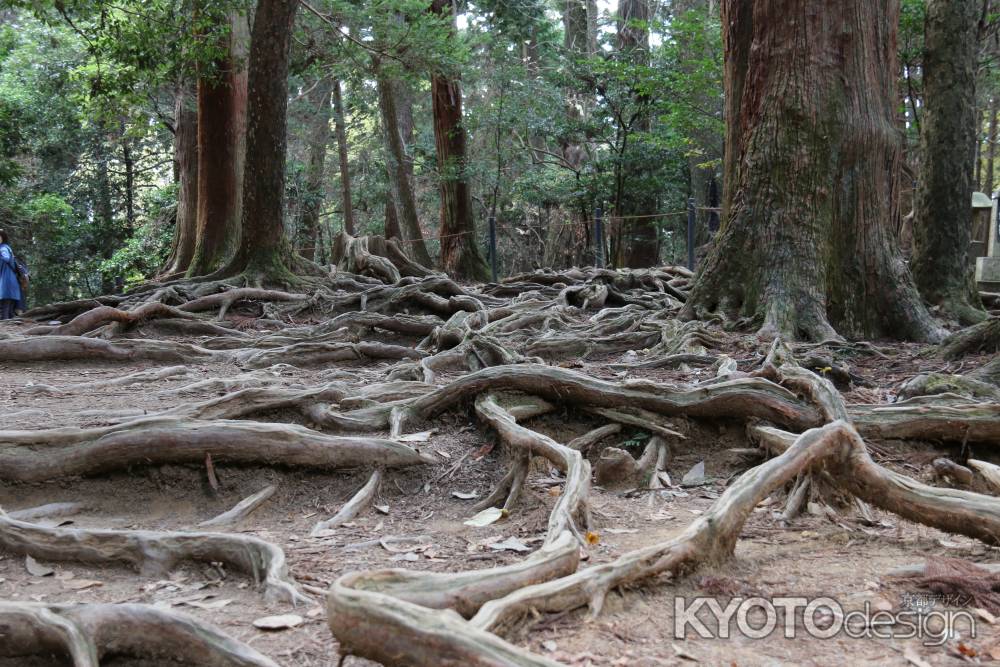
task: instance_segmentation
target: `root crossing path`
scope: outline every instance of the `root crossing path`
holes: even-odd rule
[[[1000,543],[1000,391],[983,372],[991,352],[982,345],[947,350],[837,341],[805,345],[740,335],[727,324],[680,321],[692,276],[685,269],[542,271],[486,285],[461,285],[412,263],[385,241],[342,238],[337,270],[286,292],[224,283],[149,284],[135,293],[45,306],[0,327],[0,397],[5,415],[0,438],[0,665],[409,665],[655,665],[869,660],[886,664],[942,664],[955,655],[1000,655],[988,618],[999,612],[971,602],[980,630],[974,638],[963,628],[934,647],[900,638],[824,642],[778,635],[765,644],[746,637],[715,639],[675,625],[676,600],[829,595],[845,606],[899,610],[917,590],[890,575],[893,570],[929,572],[947,559],[990,561]]]

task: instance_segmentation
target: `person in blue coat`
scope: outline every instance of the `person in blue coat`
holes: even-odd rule
[[[0,320],[11,319],[22,300],[22,294],[17,271],[15,257],[6,232],[0,229]]]

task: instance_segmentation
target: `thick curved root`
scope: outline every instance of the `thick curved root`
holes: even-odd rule
[[[0,601],[0,625],[3,629],[3,640],[0,644],[0,657],[25,658],[31,656],[62,654],[69,656],[74,667],[99,667],[102,658],[109,654],[151,659],[200,667],[277,667],[276,663],[247,645],[228,636],[211,626],[186,615],[144,604],[94,604],[72,605]]]
[[[108,427],[89,429],[65,428],[35,431],[0,431],[0,480],[30,482],[123,469],[135,465],[150,465],[166,463],[201,463],[209,453],[214,461],[241,464],[270,464],[324,468],[342,468],[377,464],[392,467],[436,462],[433,458],[398,442],[375,438],[330,436],[298,425],[242,421],[201,421],[170,417],[151,417]]]
[[[146,576],[164,576],[178,563],[184,561],[223,562],[251,576],[256,584],[263,585],[266,599],[295,604],[309,599],[299,589],[288,574],[284,551],[275,545],[248,535],[202,532],[162,532],[156,531],[55,528],[19,521],[0,513],[0,547],[7,551],[40,559],[56,561],[73,561],[104,564],[126,563],[138,567]]]

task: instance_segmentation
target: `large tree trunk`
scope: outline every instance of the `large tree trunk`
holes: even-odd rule
[[[244,271],[251,282],[271,281],[286,282],[295,281],[288,268],[293,256],[284,233],[284,193],[287,140],[287,107],[289,55],[293,23],[299,0],[258,0],[252,29],[248,76],[248,122],[247,127],[241,239],[239,250],[228,268],[228,273]]]
[[[355,236],[355,229],[351,191],[351,180],[349,168],[349,149],[346,132],[346,123],[342,95],[342,86],[340,80],[335,80],[333,88],[333,94],[335,133],[337,139],[341,189],[341,197],[343,212],[344,230],[348,235]]]
[[[459,83],[452,75],[438,72],[431,77],[434,129],[440,184],[441,213],[440,230],[441,266],[452,277],[470,280],[488,280],[489,270],[476,239],[471,196],[467,174],[466,135],[462,120],[462,99]],[[447,0],[433,0],[431,10],[442,17],[451,17],[451,2]]]
[[[622,235],[618,243],[621,262],[624,266],[635,268],[650,267],[659,263],[659,247],[658,220],[654,217],[657,208],[655,193],[651,192],[647,183],[648,160],[642,155],[642,151],[632,149],[624,153],[625,164],[621,166],[621,178],[616,199],[616,215],[623,218]],[[634,64],[649,65],[649,34],[648,23],[651,17],[648,0],[620,0],[617,39],[617,49]],[[635,104],[640,106],[631,128],[624,128],[635,140],[635,135],[649,132],[651,125],[650,109],[641,107],[647,105],[642,94],[637,94]]]
[[[186,272],[194,255],[195,242],[197,230],[198,141],[196,100],[192,90],[183,82],[177,89],[175,101],[174,144],[174,176],[178,187],[174,237],[172,249],[163,271],[164,277]]]
[[[325,159],[330,130],[330,107],[332,86],[329,79],[324,78],[310,91],[308,98],[314,110],[309,140],[309,153],[305,173],[299,229],[299,240],[300,254],[307,259],[315,261],[320,214],[324,200],[325,182]]]
[[[216,62],[212,70],[198,79],[198,148],[197,227],[194,256],[188,268],[189,276],[207,275],[222,266],[235,252],[240,232],[242,168],[245,152],[245,134],[247,107],[247,72],[244,64],[246,49],[246,16],[235,12],[230,18],[231,30],[225,39],[227,56]]]
[[[395,218],[398,223],[404,245],[404,250],[420,264],[428,267],[432,263],[420,229],[412,176],[407,167],[409,161],[400,123],[399,90],[400,83],[381,72],[377,75],[377,86],[379,98],[379,107],[386,150],[386,156],[388,183],[391,195],[386,206],[395,206]]]
[[[972,213],[971,206],[973,163],[977,138],[975,82],[977,63],[977,40],[978,0],[928,0],[926,12],[923,70],[924,86],[923,124],[921,136],[923,163],[915,204],[913,277],[924,298],[964,324],[974,323],[987,317],[979,298],[969,253],[972,236]]]
[[[853,336],[940,340],[945,333],[930,317],[892,240],[891,223],[897,219],[901,138],[895,123],[896,35],[899,0],[726,0],[722,5],[726,53],[727,134],[726,173],[736,175],[728,191],[729,212],[712,251],[705,262],[682,314],[687,317],[707,316],[718,311],[730,317],[757,317],[763,335],[822,340],[840,333]]]

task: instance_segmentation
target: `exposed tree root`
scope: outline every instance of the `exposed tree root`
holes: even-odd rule
[[[1000,352],[1000,317],[992,317],[982,322],[952,334],[942,345],[942,355],[947,359],[957,359],[967,354],[979,352]]]
[[[149,382],[155,382],[171,378],[192,376],[193,371],[186,366],[171,366],[135,372],[121,377],[71,384],[72,385],[55,386],[39,384],[25,386],[21,391],[32,393],[43,393],[51,395],[61,395],[82,392],[111,387],[122,387]]]
[[[35,337],[0,340],[0,357],[10,362],[30,362],[76,360],[99,360],[121,362],[145,360],[172,363],[189,363],[198,361],[221,360],[228,358],[228,353],[213,351],[194,345],[172,341],[142,340],[120,340],[113,343],[105,340],[73,336],[44,335]]]
[[[276,490],[275,486],[271,485],[266,487],[259,492],[246,498],[229,510],[211,519],[198,523],[199,527],[208,527],[223,526],[239,522],[243,520],[270,498]]]
[[[621,425],[616,423],[599,427],[571,441],[567,445],[569,448],[578,450],[585,456],[591,447],[608,437],[617,434],[621,432]]]
[[[124,656],[203,667],[277,667],[276,663],[245,644],[229,637],[213,627],[183,614],[143,604],[47,604],[6,601],[0,601],[0,624],[3,640],[0,644],[0,657],[26,658],[30,656],[67,655],[75,667],[99,667],[103,658]]]
[[[578,405],[613,408],[631,406],[664,415],[687,415],[697,417],[759,418],[797,428],[806,428],[819,422],[819,416],[812,407],[800,401],[791,391],[766,380],[749,378],[723,382],[704,388],[682,389],[645,381],[618,383],[609,382],[561,368],[532,364],[486,368],[464,376],[429,394],[413,401],[404,408],[413,417],[428,418],[467,398],[488,391],[521,391],[551,400]]]
[[[966,491],[928,486],[878,465],[872,461],[862,440],[853,428],[841,426],[844,451],[840,459],[834,462],[831,474],[840,487],[875,507],[892,512],[908,520],[937,528],[946,532],[961,534],[992,544],[1000,544],[1000,499]],[[775,453],[789,449],[797,440],[794,434],[767,427],[754,427],[761,446]]]
[[[29,521],[35,519],[56,516],[64,517],[76,514],[85,509],[82,503],[65,502],[63,503],[51,503],[35,507],[18,510],[12,510],[7,512],[8,517],[22,521]]]
[[[550,515],[546,536],[546,544],[555,541],[565,531],[579,536],[575,518],[585,511],[590,482],[590,465],[579,452],[558,443],[546,436],[519,425],[511,414],[500,405],[495,394],[481,394],[476,400],[475,406],[477,415],[497,431],[504,442],[511,448],[542,456],[559,468],[566,476],[564,487]]]
[[[125,468],[129,466],[169,463],[201,463],[209,453],[216,462],[270,464],[324,468],[338,468],[368,465],[400,466],[434,462],[433,458],[399,442],[374,438],[329,436],[297,425],[225,420],[203,421],[172,417],[151,417],[108,427],[88,429],[66,428],[32,431],[0,431],[0,480],[33,482],[75,475],[83,475]]]
[[[194,316],[173,307],[157,302],[148,302],[131,311],[120,310],[110,306],[99,306],[77,316],[68,323],[56,326],[36,326],[25,331],[23,335],[45,335],[78,336],[88,333],[107,323],[112,322],[118,323],[127,327],[132,327],[154,318],[168,317],[194,319]]]
[[[850,419],[864,436],[885,439],[909,439],[980,442],[997,442],[1000,437],[1000,404],[971,402],[961,397],[950,395],[941,395],[932,397],[919,397],[891,405],[849,405]]]
[[[413,348],[379,343],[315,343],[303,342],[280,348],[259,351],[251,349],[239,352],[236,358],[244,367],[257,369],[264,368],[280,363],[308,367],[340,361],[348,361],[364,359],[419,359],[427,355]]]
[[[291,293],[281,291],[252,288],[238,288],[216,294],[204,296],[187,302],[178,307],[178,310],[188,312],[199,312],[219,308],[218,320],[224,319],[227,311],[235,303],[242,301],[257,301],[296,302],[308,300],[308,295]]]
[[[383,474],[383,468],[376,468],[372,473],[366,483],[334,516],[329,519],[317,522],[311,532],[311,536],[318,536],[351,520],[367,507],[372,504],[380,486]]]
[[[126,563],[137,567],[146,576],[164,576],[177,564],[184,561],[221,562],[251,576],[256,584],[263,585],[266,599],[296,604],[309,598],[300,592],[288,574],[284,552],[273,544],[248,535],[201,532],[159,532],[155,531],[52,528],[16,520],[0,513],[0,547],[11,552],[44,560],[84,562],[102,564]]]
[[[372,276],[389,283],[395,283],[403,276],[424,277],[434,275],[433,271],[409,259],[394,240],[375,235],[359,237],[353,237],[341,231],[333,239],[331,251],[331,262],[341,270],[353,273]]]

